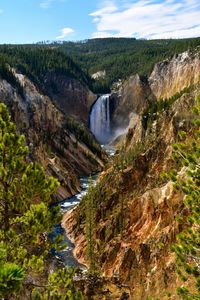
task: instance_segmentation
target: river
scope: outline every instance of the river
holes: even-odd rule
[[[64,241],[67,245],[66,249],[63,250],[58,252],[54,253],[57,258],[63,262],[65,266],[70,267],[76,267],[81,269],[85,271],[86,267],[82,265],[74,258],[73,253],[74,245],[67,236],[64,229],[62,228],[60,224],[55,226],[53,236],[55,236],[60,233],[64,236]],[[91,181],[94,185],[96,181],[99,174],[96,174],[89,177],[81,177],[80,180],[81,188],[81,192],[76,195],[63,200],[59,202],[60,209],[63,216],[68,210],[69,210],[78,205],[81,200],[86,193],[87,193],[89,186],[89,180],[91,184]],[[114,155],[115,151],[113,147],[106,146],[102,145],[102,147],[107,153],[111,158]]]

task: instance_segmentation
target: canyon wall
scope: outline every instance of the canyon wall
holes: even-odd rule
[[[117,127],[126,128],[129,124],[132,114],[139,114],[148,104],[152,97],[152,94],[147,82],[141,79],[139,75],[138,74],[131,76],[128,80],[123,83],[118,92],[111,94],[111,104],[113,101],[113,110],[111,111],[112,119],[112,125],[115,129]]]
[[[149,84],[151,89],[157,100],[162,99],[170,98],[171,97],[178,92],[189,86],[198,82],[200,74],[200,56],[199,51],[194,52],[188,51],[181,54],[176,55],[171,59],[166,60],[156,64],[152,73],[149,78]]]
[[[200,93],[200,85],[198,81],[200,72],[199,61],[199,54],[193,54],[187,59],[188,67],[184,58],[190,54],[184,53],[168,62],[169,67],[161,71],[162,63],[158,64],[154,69],[149,82],[153,97],[146,109],[149,120],[144,127],[143,106],[139,112],[136,121],[129,129],[124,141],[123,147],[118,151],[113,160],[98,179],[97,184],[88,197],[94,206],[94,227],[93,236],[94,260],[105,280],[109,278],[116,287],[109,290],[108,285],[104,284],[93,292],[91,299],[98,299],[98,295],[102,295],[102,299],[107,299],[105,295],[112,297],[118,291],[116,299],[123,299],[123,287],[126,287],[126,299],[138,300],[155,298],[168,299],[168,294],[172,293],[172,299],[179,299],[176,293],[176,287],[182,283],[176,273],[175,257],[171,250],[171,246],[176,240],[176,234],[181,231],[182,227],[176,220],[177,215],[186,215],[186,210],[183,203],[184,195],[174,190],[173,183],[168,178],[160,176],[163,172],[167,173],[174,167],[175,163],[172,159],[172,144],[179,141],[178,131],[183,130],[187,132],[187,138],[191,137],[193,130],[193,116],[191,109],[195,104],[196,98]],[[80,262],[89,265],[90,260],[87,254],[88,241],[85,235],[87,202],[83,202],[76,209],[66,214],[63,221],[63,226],[76,244],[74,254]],[[162,97],[170,97],[186,88],[184,91],[175,97],[172,102],[166,100],[166,106],[156,106],[157,110],[152,113],[150,108]],[[155,78],[162,85],[157,89],[151,78]],[[176,74],[183,73],[183,69],[188,71],[178,77],[181,83],[176,80]],[[192,286],[193,284],[190,280],[187,284]],[[128,109],[127,115],[131,113]],[[169,91],[172,85],[172,92]]]
[[[138,117],[149,104],[162,99],[167,99],[182,91],[183,89],[191,86],[199,81],[200,73],[200,56],[199,49],[195,51],[189,51],[176,55],[172,58],[161,62],[155,65],[151,74],[148,79],[143,79],[138,75],[134,75],[124,82],[118,92],[113,93],[111,97],[113,104],[113,109],[111,113],[112,125],[113,129],[118,128],[134,127],[131,125],[136,123]]]
[[[23,88],[23,95],[20,95],[14,87],[6,81],[0,79],[0,99],[6,103],[11,113],[12,117],[20,132],[25,134],[31,151],[30,158],[38,161],[44,166],[48,173],[58,178],[60,182],[60,187],[57,195],[60,200],[78,192],[80,189],[79,177],[95,173],[101,169],[104,163],[105,157],[100,148],[95,142],[87,130],[82,124],[80,132],[80,124],[68,118],[73,112],[65,113],[55,106],[54,101],[40,92],[32,82],[25,76],[17,73],[13,70],[15,76],[18,80]],[[82,141],[78,138],[77,131],[79,135],[82,135]],[[84,133],[86,137],[85,143],[83,140]],[[85,119],[88,117],[85,109]],[[75,93],[74,96],[74,102],[76,102]],[[80,102],[76,105],[80,108]],[[77,86],[81,85],[77,82]],[[67,90],[66,95],[67,98]]]
[[[45,94],[47,94],[66,115],[70,115],[83,122],[87,125],[89,116],[90,108],[96,99],[96,95],[91,92],[88,88],[77,80],[63,75],[58,74],[54,73],[49,73],[45,75],[44,82],[44,88]]]

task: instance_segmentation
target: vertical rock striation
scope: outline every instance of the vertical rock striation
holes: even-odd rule
[[[85,86],[77,80],[63,75],[59,75],[55,73],[47,73],[44,79],[44,90],[47,95],[52,99],[59,109],[61,109],[66,115],[70,115],[79,120],[87,124],[90,110],[90,108],[96,99],[97,97],[89,90],[87,86]]]
[[[20,132],[25,134],[29,145],[31,149],[31,159],[36,159],[44,166],[48,173],[58,178],[61,184],[57,195],[60,200],[76,193],[80,190],[79,176],[89,175],[98,171],[102,168],[105,157],[101,152],[100,148],[93,140],[86,128],[81,131],[90,139],[90,143],[86,140],[84,144],[83,137],[81,141],[76,134],[76,126],[79,126],[78,123],[74,123],[75,131],[72,130],[68,123],[68,115],[57,108],[49,97],[42,94],[30,80],[25,76],[17,73],[13,70],[14,74],[18,79],[23,89],[23,97],[19,95],[14,87],[6,81],[0,79],[0,100],[6,103]]]
[[[171,59],[166,60],[156,64],[154,68],[152,73],[149,78],[149,84],[152,92],[155,96],[157,100],[162,99],[170,98],[171,97],[182,90],[186,87],[190,86],[198,82],[200,74],[200,52],[192,52],[188,51],[181,54],[176,55]]]

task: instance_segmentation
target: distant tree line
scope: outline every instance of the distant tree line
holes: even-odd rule
[[[115,82],[119,79],[127,79],[130,75],[138,73],[140,76],[145,77],[149,76],[155,64],[156,63],[177,54],[185,51],[189,49],[193,49],[200,45],[200,38],[184,39],[153,40],[137,40],[133,38],[107,38],[103,39],[97,39],[87,40],[84,42],[65,42],[56,46],[54,45],[59,50],[68,55],[87,73],[91,75],[99,71],[106,70],[106,77],[101,79],[97,80],[91,82],[93,91],[97,93],[104,93],[109,92],[112,85]]]
[[[182,39],[150,40],[137,40],[133,38],[107,38],[103,39],[94,39],[77,42],[65,42],[61,43],[51,42],[28,45],[0,45],[0,66],[4,63],[16,68],[21,72],[26,75],[40,87],[44,80],[46,73],[53,72],[75,78],[91,89],[94,93],[105,93],[110,92],[112,84],[119,79],[125,80],[131,75],[137,73],[145,79],[151,72],[154,65],[158,62],[189,49],[193,49],[200,45],[200,38]],[[106,77],[95,80],[91,78],[92,74],[106,70]],[[4,76],[1,71],[0,76]]]
[[[83,72],[79,66],[73,62],[73,60],[65,54],[51,47],[50,48],[37,46],[33,45],[27,46],[14,46],[4,45],[0,47],[0,76],[5,79],[13,85],[13,79],[9,68],[15,68],[19,72],[25,75],[37,85],[42,90],[44,86],[44,81],[46,74],[51,73],[51,72],[60,75],[64,75],[68,77],[77,79],[83,84],[89,86],[91,80],[89,76]]]

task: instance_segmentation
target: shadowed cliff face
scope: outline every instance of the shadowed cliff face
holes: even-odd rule
[[[67,120],[68,116],[55,107],[52,101],[49,97],[45,96],[39,92],[32,82],[23,75],[14,73],[23,87],[23,99],[11,85],[4,80],[0,80],[0,99],[6,103],[19,130],[26,135],[31,152],[30,158],[38,160],[44,166],[48,173],[58,178],[61,184],[58,193],[59,200],[78,192],[80,188],[78,177],[98,172],[102,167],[105,155],[101,153],[101,149],[93,140],[86,128],[84,130],[90,138],[91,146],[87,143],[81,142],[77,139],[76,134],[69,127]]]
[[[144,129],[142,116],[138,116],[134,124],[130,127],[125,139],[123,147],[114,158],[110,165],[101,175],[93,192],[90,196],[94,202],[95,212],[95,219],[94,246],[97,254],[95,259],[103,275],[110,278],[117,278],[121,283],[126,285],[129,291],[129,299],[139,300],[151,297],[160,297],[160,299],[168,299],[166,292],[174,293],[173,299],[180,299],[176,295],[176,287],[181,283],[175,272],[175,259],[170,249],[171,244],[175,241],[177,233],[182,229],[176,220],[176,215],[186,214],[183,202],[183,195],[174,191],[172,182],[161,178],[161,172],[168,172],[176,163],[171,158],[173,143],[179,141],[178,132],[182,130],[187,131],[188,137],[192,134],[193,126],[191,109],[195,103],[196,96],[200,93],[200,83],[195,83],[198,77],[192,73],[190,68],[191,81],[182,81],[183,87],[176,82],[177,90],[173,89],[175,94],[184,88],[190,82],[193,86],[192,90],[186,91],[173,102],[157,112]],[[63,225],[68,231],[76,245],[74,252],[75,256],[83,263],[88,264],[88,258],[86,254],[87,241],[85,235],[85,222],[84,199],[80,206],[75,210],[66,214],[63,221]],[[162,79],[166,82],[174,82],[171,76],[175,76],[176,72],[168,77]],[[93,299],[98,299],[98,289],[94,293]],[[180,69],[185,64],[185,60],[180,60]],[[199,74],[200,69],[193,67],[194,72]],[[163,88],[163,97],[172,95],[165,92]],[[176,67],[178,73],[179,64],[177,62]],[[157,96],[161,92],[154,92]],[[192,63],[192,57],[188,64]]]
[[[147,83],[141,80],[140,76],[136,74],[136,75],[130,77],[122,86],[118,92],[111,95],[111,101],[113,101],[112,124],[113,128],[117,127],[119,128],[121,127],[126,128],[129,124],[129,122],[131,117],[131,113],[139,114],[148,104],[152,97],[151,91]]]
[[[75,79],[66,76],[53,73],[48,73],[44,79],[44,90],[46,94],[50,96],[59,108],[67,115],[71,115],[77,119],[82,121],[87,125],[90,108],[96,99],[96,95],[95,95],[85,86]]]

